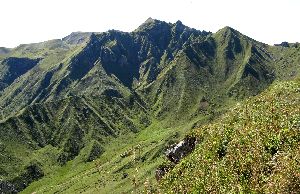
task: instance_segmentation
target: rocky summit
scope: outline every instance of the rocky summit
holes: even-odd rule
[[[131,32],[112,30],[105,32],[74,32],[64,38],[32,44],[23,44],[11,49],[0,47],[0,193],[141,193],[190,193],[194,192],[213,193],[249,192],[260,193],[300,193],[299,135],[299,94],[300,48],[297,43],[283,43],[272,46],[257,41],[230,27],[225,27],[214,33],[187,27],[180,21],[169,23],[149,18],[135,30]]]

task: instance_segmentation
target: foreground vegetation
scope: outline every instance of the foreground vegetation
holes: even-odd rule
[[[204,126],[192,132],[189,136],[195,136],[198,140],[198,144],[194,152],[186,158],[169,173],[164,178],[160,184],[162,191],[169,193],[281,193],[299,193],[300,189],[300,99],[300,82],[299,81],[282,82],[276,83],[268,90],[256,97],[247,100],[239,104],[222,117],[220,121]]]

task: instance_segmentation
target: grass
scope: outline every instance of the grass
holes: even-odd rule
[[[21,193],[30,193],[34,192],[41,193],[52,193],[56,192],[61,193],[78,193],[81,191],[85,193],[113,193],[130,192],[134,190],[139,191],[145,190],[144,184],[148,179],[152,186],[155,186],[154,173],[156,168],[163,160],[163,152],[168,141],[175,142],[173,141],[179,140],[190,126],[177,126],[177,128],[164,128],[162,123],[154,121],[152,125],[148,127],[138,134],[126,135],[110,141],[110,143],[105,146],[106,152],[98,159],[92,162],[86,163],[81,163],[79,157],[69,162],[64,166],[47,175],[40,180],[33,183]],[[136,179],[136,188],[134,185],[133,180]],[[123,179],[124,173],[129,175]]]
[[[280,82],[275,84],[268,90],[256,97],[247,100],[233,108],[219,121],[206,125],[192,132],[190,136],[196,136],[199,142],[194,152],[186,158],[169,173],[165,176],[160,185],[161,189],[166,193],[266,193],[295,193],[299,192],[300,175],[299,162],[300,157],[299,153],[300,137],[299,131],[300,123],[300,82],[291,81],[289,82]]]

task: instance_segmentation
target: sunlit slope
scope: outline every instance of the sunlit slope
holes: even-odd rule
[[[194,192],[207,193],[231,193],[243,192],[247,193],[251,192],[258,193],[298,193],[300,189],[299,185],[300,181],[300,157],[299,152],[300,138],[300,86],[299,81],[291,81],[289,82],[281,82],[274,84],[271,88],[259,95],[243,102],[230,110],[220,121],[205,125],[194,131],[190,134],[198,139],[198,144],[194,152],[186,158],[169,173],[164,178],[161,183],[161,188],[168,193],[190,193]]]

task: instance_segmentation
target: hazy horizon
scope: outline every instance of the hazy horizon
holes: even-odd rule
[[[300,42],[300,27],[296,25],[297,19],[297,11],[300,6],[300,2],[296,0],[267,0],[263,2],[258,0],[241,2],[237,0],[230,0],[225,2],[220,0],[203,1],[189,0],[167,0],[163,1],[155,0],[150,1],[142,0],[131,0],[125,1],[115,0],[105,1],[87,0],[83,1],[77,0],[72,1],[46,0],[43,1],[33,0],[24,1],[20,0],[9,0],[11,1],[2,2],[0,15],[2,19],[2,28],[0,32],[0,47],[5,47],[12,48],[22,44],[41,42],[53,39],[59,39],[68,35],[72,32],[103,32],[112,29],[129,32],[135,29],[149,17],[160,20],[173,23],[179,20],[185,25],[200,30],[215,32],[225,26],[229,26],[258,41],[270,44],[280,43],[284,41],[293,42]]]

